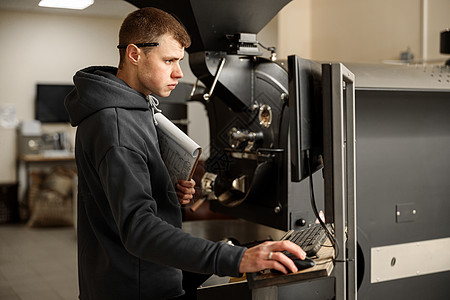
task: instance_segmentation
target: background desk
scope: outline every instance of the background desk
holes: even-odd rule
[[[75,170],[76,170],[75,159],[74,154],[67,154],[63,153],[65,154],[59,156],[55,155],[49,156],[37,154],[33,154],[21,155],[18,156],[18,165],[17,180],[19,184],[18,198],[21,209],[22,214],[26,214],[21,218],[25,217],[26,218],[29,211],[28,202],[27,192],[30,186],[30,175],[32,171],[42,171],[47,170],[54,167],[61,166]]]

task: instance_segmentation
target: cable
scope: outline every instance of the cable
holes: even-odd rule
[[[314,213],[320,224],[324,229],[328,238],[329,238],[333,248],[334,248],[335,254],[333,261],[334,265],[337,262],[342,262],[335,259],[338,257],[339,252],[339,248],[334,236],[333,235],[328,229],[325,224],[322,220],[318,212],[315,199],[313,181],[313,175],[311,171],[311,163],[310,159],[309,150],[306,150],[306,155],[308,170],[309,179],[310,187],[310,199],[312,208]]]
[[[273,61],[275,61],[277,59],[276,48],[274,47],[266,47],[259,42],[256,43],[258,44],[264,49],[271,52],[270,60]]]
[[[257,43],[264,49],[268,51],[272,51],[275,50],[275,47],[265,47],[262,43],[258,41]]]

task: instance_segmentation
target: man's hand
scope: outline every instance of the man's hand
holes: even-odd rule
[[[195,181],[191,179],[190,181],[180,180],[177,182],[175,187],[177,194],[178,199],[180,204],[188,204],[193,198],[194,193],[195,195],[195,188],[194,190],[195,185]]]
[[[239,273],[255,272],[267,269],[275,269],[285,274],[288,274],[288,269],[292,272],[298,272],[297,268],[291,259],[281,252],[285,250],[293,254],[303,260],[306,256],[306,254],[298,245],[286,240],[287,241],[266,242],[246,250],[242,258],[239,268]]]

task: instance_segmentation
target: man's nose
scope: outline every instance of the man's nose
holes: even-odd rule
[[[172,73],[172,77],[177,78],[181,78],[183,77],[183,73],[180,65],[178,64],[176,64]]]

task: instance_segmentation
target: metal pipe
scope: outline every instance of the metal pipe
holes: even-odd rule
[[[214,80],[209,92],[204,94],[203,96],[204,100],[208,102],[215,88],[217,82],[221,73],[226,60],[226,58],[224,57],[222,57],[221,60],[218,70],[214,78]]]

